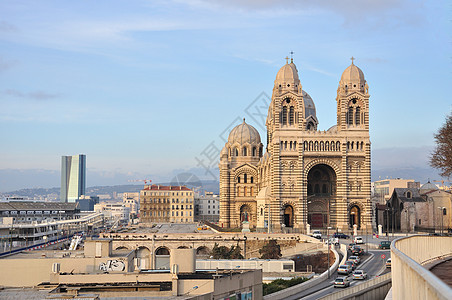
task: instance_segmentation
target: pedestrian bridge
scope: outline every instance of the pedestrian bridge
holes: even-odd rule
[[[426,236],[412,236],[410,237],[402,238],[394,241],[391,246],[392,270],[392,298],[396,300],[407,299],[422,299],[431,300],[435,299],[448,300],[452,299],[452,288],[450,287],[426,268],[424,266],[436,260],[452,256],[452,237]]]

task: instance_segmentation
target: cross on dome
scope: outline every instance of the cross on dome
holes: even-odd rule
[[[287,56],[285,57],[286,61],[286,64],[288,64],[289,57]]]
[[[355,58],[353,56],[350,58],[352,62],[352,66],[354,63]]]

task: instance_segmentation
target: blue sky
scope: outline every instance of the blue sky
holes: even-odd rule
[[[271,93],[277,71],[285,62],[284,57],[293,51],[303,87],[312,97],[316,105],[320,129],[324,131],[336,123],[336,91],[342,71],[349,65],[351,56],[356,57],[355,63],[364,71],[371,93],[371,138],[373,151],[397,148],[408,150],[390,153],[403,153],[404,163],[413,152],[413,164],[426,164],[429,149],[434,145],[433,134],[441,126],[451,109],[451,4],[446,1],[371,0],[313,1],[234,0],[230,1],[185,0],[165,1],[25,1],[15,0],[0,2],[0,159],[0,170],[47,170],[60,172],[60,155],[87,154],[87,170],[116,184],[126,184],[128,179],[169,180],[175,173],[200,168],[196,160],[210,144],[220,149],[224,144],[219,134],[244,117],[259,130],[264,141],[265,130],[247,114],[247,107]],[[375,169],[387,161],[372,161]],[[0,184],[0,192],[13,187]],[[88,176],[88,186],[98,183]],[[60,181],[53,180],[48,186],[58,186]],[[24,182],[23,186],[33,186],[33,182]],[[401,160],[390,157],[395,164]]]

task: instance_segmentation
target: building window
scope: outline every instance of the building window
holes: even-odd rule
[[[247,174],[244,174],[244,183],[247,183]]]
[[[447,215],[447,213],[446,208],[443,208],[443,215]]]
[[[292,125],[294,124],[294,108],[292,105],[289,110],[289,124]]]
[[[421,219],[418,220],[419,225],[421,225]]]

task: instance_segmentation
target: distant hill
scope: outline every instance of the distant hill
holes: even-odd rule
[[[86,195],[92,196],[110,194],[108,195],[113,195],[113,193],[138,192],[143,189],[144,185],[140,184],[141,185],[125,185],[103,186],[95,186],[86,188]],[[55,195],[60,195],[60,188],[54,188],[36,188],[22,189],[5,193],[0,193],[0,196],[4,197],[7,196],[17,196],[31,198],[40,198],[45,197],[52,194]],[[198,189],[216,193],[217,195],[219,192],[219,185],[218,181],[205,181],[201,182],[184,182],[184,185],[192,189],[194,187],[198,188]],[[170,185],[170,183],[155,183],[162,185]]]

